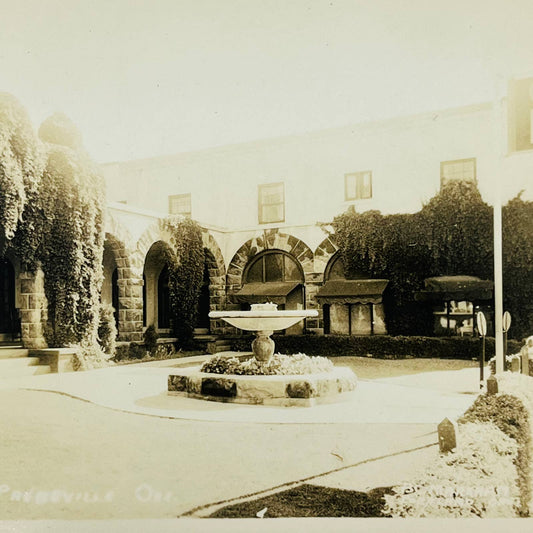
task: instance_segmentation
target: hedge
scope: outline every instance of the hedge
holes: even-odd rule
[[[310,335],[274,335],[273,339],[276,344],[276,352],[287,354],[304,353],[311,356],[369,356],[388,359],[400,359],[412,357],[419,358],[449,358],[470,360],[479,357],[481,343],[478,338],[470,337],[433,337],[411,336],[348,336],[326,335],[322,336]],[[250,351],[253,336],[240,336],[231,340],[231,349],[235,351]],[[486,338],[486,361],[494,354],[494,338]],[[508,351],[512,353],[520,350],[521,343],[513,340],[508,340]]]
[[[462,423],[469,422],[492,422],[504,433],[518,442],[518,454],[516,460],[516,465],[518,476],[518,483],[520,494],[520,516],[529,516],[530,484],[531,467],[530,463],[531,457],[531,436],[529,414],[522,401],[516,397],[508,394],[502,394],[490,395],[486,394],[479,396],[458,422]]]

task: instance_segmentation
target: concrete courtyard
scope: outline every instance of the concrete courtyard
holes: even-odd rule
[[[457,417],[472,403],[478,388],[478,369],[472,368],[359,382],[356,392],[341,402],[309,408],[285,408],[214,403],[166,395],[166,379],[173,365],[196,363],[174,360],[114,367],[81,373],[55,374],[0,381],[0,427],[5,428],[0,443],[0,463],[0,519],[105,519],[174,518],[182,516],[205,516],[222,504],[265,491],[279,490],[302,481],[330,486],[360,490],[401,482],[423,467],[437,451],[436,425],[446,416]]]

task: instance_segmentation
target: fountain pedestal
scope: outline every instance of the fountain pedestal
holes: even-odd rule
[[[253,354],[257,360],[264,363],[268,362],[274,353],[275,345],[274,341],[270,337],[273,333],[273,331],[256,331],[256,337],[252,343],[252,348]]]

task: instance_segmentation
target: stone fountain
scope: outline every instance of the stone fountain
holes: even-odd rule
[[[356,385],[356,375],[347,367],[333,367],[331,371],[305,374],[254,375],[218,374],[201,371],[197,368],[180,368],[178,372],[170,374],[168,378],[168,390],[169,394],[215,401],[286,406],[309,406],[326,401],[331,401],[340,395],[354,390]],[[250,311],[214,311],[209,313],[210,318],[219,318],[242,330],[256,332],[256,337],[252,344],[252,353],[259,365],[268,365],[276,347],[271,337],[274,331],[286,329],[305,318],[318,316],[317,310],[277,310],[277,305],[272,303],[252,304]]]

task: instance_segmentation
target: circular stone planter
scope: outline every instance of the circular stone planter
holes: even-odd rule
[[[310,406],[320,403],[328,403],[344,399],[342,395],[353,391],[356,387],[357,378],[350,368],[342,367],[335,367],[332,371],[312,374],[290,375],[244,375],[220,374],[200,372],[200,367],[179,369],[168,376],[168,394],[177,395],[212,401],[281,406]]]

